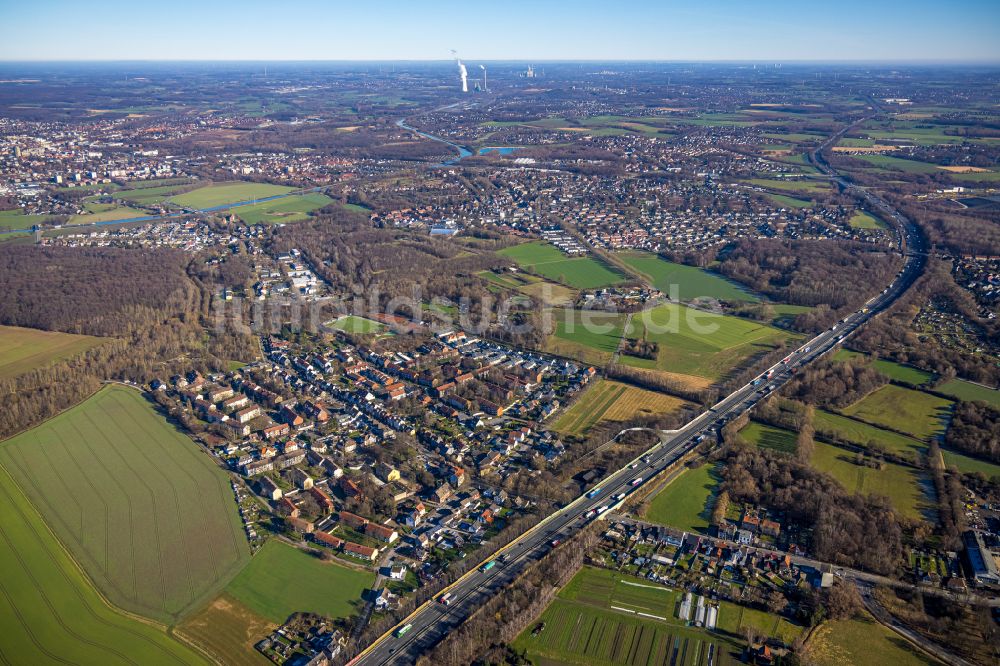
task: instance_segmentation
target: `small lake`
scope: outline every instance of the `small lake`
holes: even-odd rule
[[[508,155],[519,149],[519,147],[512,147],[508,146],[506,147],[484,147],[479,149],[478,155],[484,155],[495,152],[501,155]]]

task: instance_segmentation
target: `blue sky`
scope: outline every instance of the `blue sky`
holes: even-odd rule
[[[846,0],[834,3],[805,0],[613,0],[462,2],[428,0],[325,0],[240,0],[107,1],[99,0],[0,0],[0,60],[304,60],[449,59],[449,49],[457,49],[462,57],[478,60],[624,59],[631,60],[947,60],[1000,62],[1000,0]]]

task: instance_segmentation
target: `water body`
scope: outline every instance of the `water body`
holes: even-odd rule
[[[478,154],[483,155],[493,152],[497,153],[501,155],[508,155],[514,152],[520,148],[518,147],[512,147],[508,146],[506,147],[486,147],[480,148]]]
[[[430,140],[444,144],[457,151],[458,155],[455,157],[441,162],[438,166],[450,166],[467,157],[471,156],[473,153],[464,147],[444,139],[419,130],[407,124],[405,119],[399,119],[396,124],[400,127],[408,130]]]

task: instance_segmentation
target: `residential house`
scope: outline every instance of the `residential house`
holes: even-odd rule
[[[374,523],[368,523],[365,527],[364,533],[368,536],[372,537],[380,541],[391,544],[397,540],[399,536],[397,532],[391,528]]]
[[[309,490],[313,488],[314,484],[312,477],[302,470],[296,467],[291,469],[289,473],[289,477],[292,482],[302,490]]]
[[[362,496],[363,494],[361,490],[356,483],[345,477],[343,477],[338,481],[338,486],[346,496],[349,498]]]
[[[259,480],[258,485],[259,491],[261,495],[273,501],[281,498],[283,494],[282,491],[274,481],[268,477],[263,477]]]
[[[343,544],[343,551],[347,554],[360,559],[364,559],[370,561],[376,561],[378,554],[378,549],[348,541]]]
[[[236,421],[241,424],[245,424],[262,415],[262,411],[259,406],[254,405],[239,411],[234,415]]]
[[[308,490],[310,494],[315,500],[319,506],[321,513],[325,515],[332,513],[335,506],[333,501],[327,493],[318,487],[314,486]]]
[[[437,502],[442,503],[446,501],[451,497],[452,493],[450,486],[443,484],[437,488],[433,492],[433,497]]]
[[[280,514],[291,517],[299,517],[300,512],[297,506],[286,496],[282,496],[277,503],[277,510]]]
[[[263,436],[267,439],[275,439],[289,434],[290,428],[287,423],[278,423],[264,428],[262,432]]]
[[[387,483],[400,479],[400,473],[397,469],[390,465],[380,461],[375,468],[375,473],[378,478]]]
[[[369,523],[368,519],[347,511],[342,511],[338,512],[338,517],[341,522],[354,529],[359,530],[364,530]]]
[[[305,534],[312,534],[315,528],[313,523],[309,521],[295,517],[288,517],[286,520],[290,527],[297,532]]]
[[[329,533],[320,530],[313,533],[313,538],[318,542],[336,549],[340,549],[344,545],[345,541]]]

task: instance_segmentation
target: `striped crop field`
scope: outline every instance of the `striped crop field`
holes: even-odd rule
[[[153,664],[185,666],[210,663],[206,659],[168,635],[165,630],[116,611],[103,600],[44,523],[41,517],[5,469],[0,468],[0,566],[3,572],[0,583],[0,662],[7,664],[99,664],[106,666]]]
[[[580,436],[600,421],[626,421],[637,416],[651,416],[674,412],[688,404],[679,398],[608,380],[599,380],[584,393],[554,424],[554,429],[564,434]]]
[[[136,390],[121,386],[108,386],[81,404],[0,445],[0,462],[12,475],[45,520],[102,593],[112,603],[128,611],[170,625],[212,598],[249,560],[249,551],[227,475],[207,455],[160,416]]]

